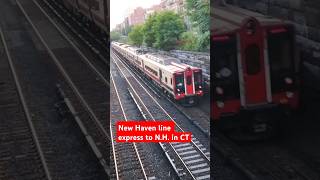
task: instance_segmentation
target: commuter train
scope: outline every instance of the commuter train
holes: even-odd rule
[[[177,101],[181,102],[185,105],[192,105],[197,102],[199,97],[203,96],[203,83],[202,70],[199,68],[190,66],[186,64],[181,63],[178,59],[171,57],[157,54],[153,53],[146,53],[144,54],[138,49],[122,43],[112,42],[111,47],[124,57],[132,65],[138,69],[142,72],[151,80],[157,84],[164,92]]]
[[[243,112],[248,112],[252,114],[257,111],[268,109],[283,107],[286,109],[294,109],[298,106],[299,96],[299,86],[298,69],[299,59],[296,53],[294,27],[290,23],[254,12],[228,5],[216,6],[212,8],[211,23],[211,68],[213,85],[211,89],[212,112],[211,116],[216,123],[224,117],[239,115]]]

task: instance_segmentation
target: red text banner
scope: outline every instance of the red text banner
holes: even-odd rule
[[[116,131],[117,137],[116,142],[191,142],[191,132],[175,132],[175,123],[172,121],[118,121],[116,125]]]

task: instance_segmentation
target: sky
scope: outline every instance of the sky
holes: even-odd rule
[[[139,6],[145,8],[151,7],[153,5],[158,4],[162,1],[160,0],[111,0],[110,5],[110,30],[114,29],[116,26],[116,25],[121,23],[124,19],[130,10],[134,9]]]

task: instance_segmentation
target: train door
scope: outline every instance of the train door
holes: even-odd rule
[[[193,72],[189,66],[185,72],[185,83],[186,91],[186,95],[193,94],[194,94],[194,90],[193,77]]]
[[[267,92],[265,62],[266,58],[264,58],[264,39],[263,32],[258,22],[254,19],[249,19],[244,25],[244,26],[240,32],[240,47],[238,47],[241,53],[241,61],[243,77],[244,95],[245,104],[249,106],[255,104],[262,104],[267,103]]]

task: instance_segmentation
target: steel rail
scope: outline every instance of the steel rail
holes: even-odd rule
[[[121,109],[122,112],[124,116],[125,121],[128,121],[127,116],[125,112],[117,89],[118,89],[115,82],[112,74],[110,74],[112,82],[114,86],[116,92],[117,98],[119,102]],[[137,155],[139,162],[140,165],[145,179],[147,180],[148,178],[142,162],[139,152],[137,148],[136,143],[132,143],[134,147],[136,155]],[[117,166],[116,162],[117,162],[115,154],[115,149],[113,141],[115,139],[112,139],[112,144],[114,157],[115,165],[116,169],[117,170]],[[110,132],[112,136],[112,131],[111,120],[110,118]],[[117,180],[119,180],[119,176],[118,172],[116,171],[117,175]]]
[[[107,86],[110,86],[110,84],[108,80],[100,73],[90,61],[83,53],[72,41],[66,34],[57,24],[45,11],[36,0],[32,0],[36,5],[42,12],[47,18],[55,27],[59,32],[72,46],[82,58],[84,61],[84,62],[88,64],[89,66],[99,77]],[[15,0],[17,1],[19,0]]]
[[[43,152],[39,141],[38,136],[33,123],[32,120],[30,112],[28,107],[21,87],[19,78],[16,72],[16,70],[11,57],[5,38],[2,28],[0,26],[0,34],[9,63],[12,74],[14,78],[15,84],[16,85],[20,100],[22,104],[24,112],[25,112],[25,116],[28,122],[30,130],[31,130],[33,139],[35,143],[36,147],[40,157],[41,162],[45,172],[46,177],[48,180],[52,180],[52,178]]]
[[[17,4],[30,24],[40,40],[45,47],[48,52],[50,56],[53,60],[58,68],[73,90],[76,94],[83,106],[86,108],[90,115],[94,120],[97,124],[100,129],[108,139],[109,140],[111,140],[109,134],[98,119],[97,117],[91,108],[85,100],[76,86],[64,68],[55,55],[45,41],[43,37],[32,22],[30,18],[27,14],[25,10],[20,3],[19,0],[16,0]]]
[[[97,117],[94,112],[88,104],[70,77],[59,61],[46,42],[38,30],[32,22],[30,18],[27,14],[25,10],[20,3],[19,0],[15,0],[18,6],[24,15],[34,31],[47,51],[61,73],[73,91],[76,95],[82,105],[87,111],[89,115],[93,121],[98,127],[98,128],[101,132],[106,140],[110,142],[111,140],[110,135],[104,127]],[[103,165],[104,170],[107,172],[109,171],[108,166],[106,163],[105,165]]]

